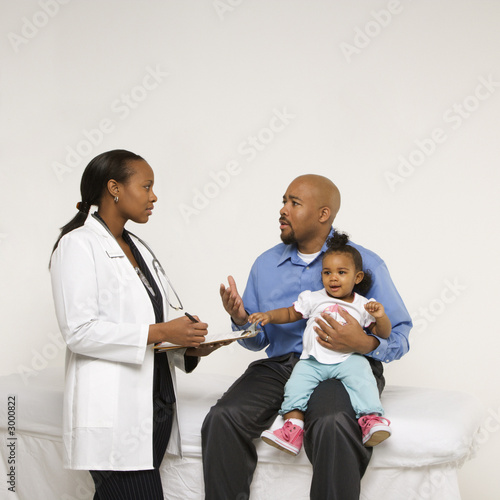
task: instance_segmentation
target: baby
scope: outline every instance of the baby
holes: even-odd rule
[[[279,413],[285,420],[283,427],[272,432],[266,429],[260,437],[269,444],[294,455],[298,454],[302,446],[304,422],[304,416],[310,396],[320,382],[332,378],[341,380],[348,393],[362,432],[362,441],[365,447],[374,446],[391,436],[390,421],[382,416],[384,412],[380,400],[377,385],[368,360],[362,355],[354,353],[341,353],[321,346],[315,333],[316,319],[326,311],[342,324],[347,323],[338,311],[345,310],[373,334],[382,338],[388,338],[391,332],[391,323],[385,312],[383,305],[372,299],[368,300],[357,292],[364,293],[371,287],[371,274],[363,271],[362,257],[356,249],[348,244],[347,234],[336,232],[327,242],[328,248],[323,256],[322,279],[324,290],[302,292],[292,306],[250,315],[249,321],[259,323],[263,326],[268,323],[280,324],[294,322],[304,318],[308,319],[303,338],[303,351],[285,387],[284,399]]]

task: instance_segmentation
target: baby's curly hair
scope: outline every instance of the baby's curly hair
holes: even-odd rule
[[[364,276],[361,282],[355,285],[353,291],[358,294],[365,296],[368,292],[372,285],[372,275],[370,271],[363,269],[363,261],[361,255],[358,250],[349,244],[349,238],[348,234],[335,230],[334,234],[326,240],[327,249],[323,256],[323,260],[328,254],[339,253],[348,254],[352,256],[356,272],[362,271],[364,272]]]

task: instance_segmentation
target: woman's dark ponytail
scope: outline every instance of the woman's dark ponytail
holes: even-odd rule
[[[134,172],[130,165],[130,161],[144,160],[141,156],[126,150],[113,150],[101,154],[91,160],[83,172],[80,186],[81,200],[77,205],[78,212],[68,223],[61,228],[60,234],[53,248],[52,253],[55,251],[61,238],[68,233],[84,225],[92,205],[100,206],[101,198],[109,180],[113,179],[120,183],[125,184],[128,179]]]

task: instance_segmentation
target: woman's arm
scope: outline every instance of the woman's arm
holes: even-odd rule
[[[164,323],[151,324],[149,327],[147,343],[152,344],[160,342],[168,342],[175,345],[180,345],[186,347],[197,347],[204,341],[207,334],[208,324],[200,322],[193,323],[189,318],[183,316]]]
[[[197,346],[204,341],[207,325],[203,323],[193,323],[185,317],[156,325],[152,325],[135,320],[134,310],[126,311],[128,320],[119,321],[124,313],[113,311],[113,301],[117,293],[129,293],[119,288],[125,285],[117,279],[107,279],[108,262],[109,256],[98,253],[102,249],[86,235],[69,235],[60,241],[51,261],[51,277],[56,313],[61,332],[69,349],[77,354],[119,362],[142,364],[148,344],[165,341],[182,345],[188,342],[190,346]]]

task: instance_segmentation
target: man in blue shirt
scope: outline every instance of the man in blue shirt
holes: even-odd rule
[[[209,412],[202,427],[202,445],[206,500],[231,500],[248,498],[251,481],[257,462],[257,456],[253,440],[272,424],[281,405],[284,387],[302,350],[302,337],[306,320],[288,324],[267,324],[258,336],[239,342],[247,348],[256,351],[266,348],[268,358],[253,362]],[[243,298],[239,295],[234,279],[229,276],[229,287],[221,286],[221,295],[224,307],[231,316],[234,330],[248,327],[248,314],[292,305],[303,290],[321,290],[322,255],[326,248],[326,238],[333,233],[332,224],[340,207],[340,192],[328,178],[316,175],[303,175],[292,181],[283,198],[283,207],[280,211],[280,227],[282,243],[263,253],[253,264]],[[361,432],[345,388],[339,380],[332,379],[320,383],[311,397],[305,416],[304,448],[313,467],[311,500],[359,500],[361,479],[371,458],[372,449],[362,446]],[[362,255],[364,267],[372,272],[373,285],[367,295],[382,303],[393,327],[389,339],[382,339],[368,333],[346,312],[341,313],[347,323],[343,326],[326,313],[323,321],[318,320],[318,341],[322,346],[341,352],[354,352],[366,355],[371,364],[380,392],[384,386],[382,362],[397,360],[409,350],[408,337],[412,321],[382,259],[372,252],[351,242]]]

